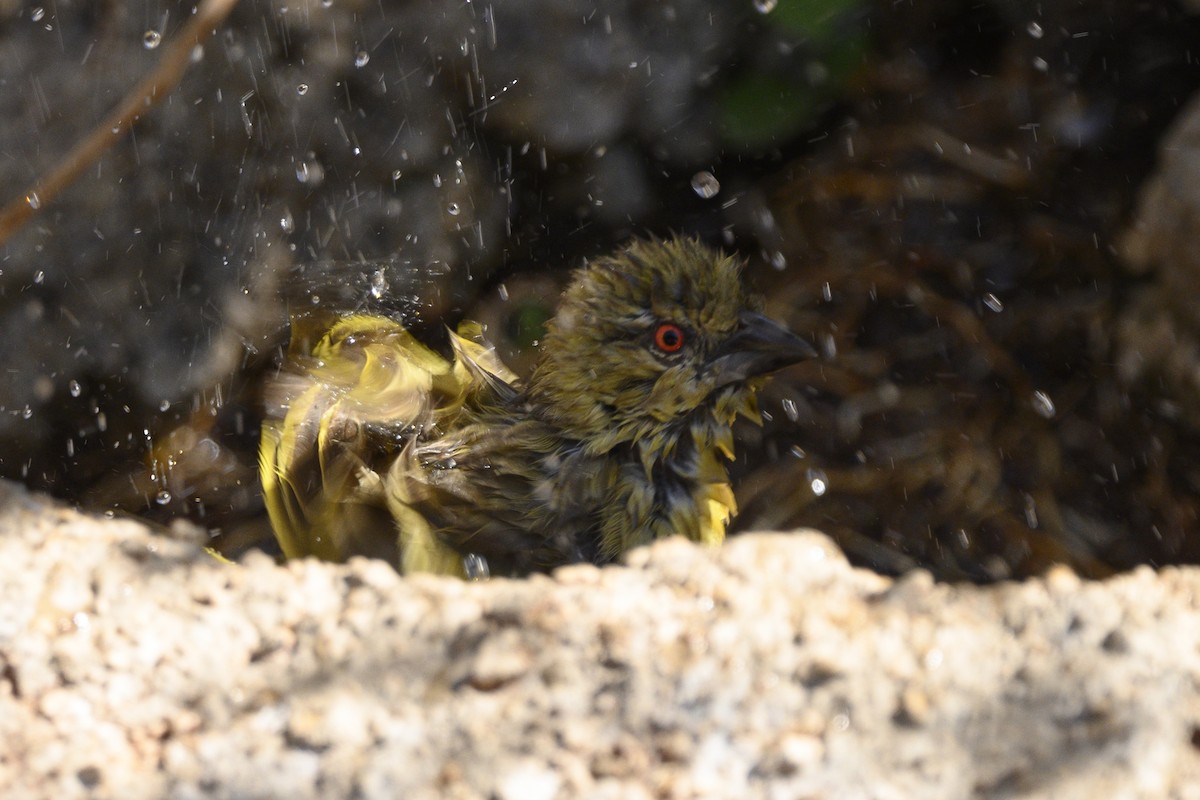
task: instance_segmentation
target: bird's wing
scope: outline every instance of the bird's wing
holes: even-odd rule
[[[521,380],[500,359],[493,346],[484,339],[481,326],[476,322],[465,321],[459,325],[457,332],[450,333],[450,341],[455,354],[455,369],[462,384],[491,392],[500,403],[510,401],[518,394]]]
[[[351,555],[395,551],[395,523],[387,517],[379,474],[406,441],[455,424],[466,405],[479,402],[496,387],[508,386],[509,373],[481,342],[463,339],[454,349],[464,355],[452,362],[418,342],[400,323],[382,316],[354,315],[339,319],[310,346],[293,340],[292,371],[283,373],[270,385],[260,450],[260,471],[265,503],[276,534],[287,557],[311,555],[330,560],[341,560]]]
[[[389,505],[396,517],[412,512],[425,524],[425,536],[451,552],[482,557],[494,575],[513,575],[545,570],[588,557],[591,533],[600,527],[594,511],[607,478],[593,469],[575,469],[562,463],[564,441],[544,423],[533,419],[513,419],[511,414],[507,420],[488,415],[436,439],[417,442],[392,464],[385,479]]]

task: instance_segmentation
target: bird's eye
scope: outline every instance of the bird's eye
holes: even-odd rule
[[[675,353],[683,348],[686,337],[681,327],[673,323],[662,323],[656,329],[654,338],[655,346],[664,353]]]

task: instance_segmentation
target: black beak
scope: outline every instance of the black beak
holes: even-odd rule
[[[758,376],[808,358],[816,357],[817,353],[811,345],[774,320],[755,312],[744,311],[739,316],[739,328],[714,352],[710,365],[719,387]]]

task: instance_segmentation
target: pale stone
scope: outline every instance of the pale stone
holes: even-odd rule
[[[1032,581],[984,587],[937,584],[924,572],[893,581],[850,567],[826,538],[814,532],[744,535],[715,550],[672,540],[632,554],[630,567],[570,567],[557,576],[472,583],[429,577],[401,578],[378,562],[276,564],[261,556],[223,565],[180,535],[168,540],[132,522],[86,518],[0,483],[0,562],[6,566],[0,600],[0,796],[74,798],[242,797],[489,798],[864,798],[1063,797],[1194,798],[1200,796],[1200,569],[1139,570],[1101,582],[1087,582],[1062,569]]]

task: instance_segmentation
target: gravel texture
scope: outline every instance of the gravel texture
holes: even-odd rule
[[[0,604],[0,796],[72,798],[328,797],[491,798],[808,797],[871,798],[1054,797],[1200,797],[1200,570],[1143,570],[1101,583],[1087,583],[1060,569],[1041,580],[986,588],[934,584],[921,572],[896,582],[850,568],[823,536],[814,532],[745,535],[714,551],[671,540],[632,554],[627,567],[569,567],[550,577],[476,584],[424,577],[403,579],[381,562],[274,564],[261,555],[232,566],[209,557],[179,529],[171,536],[153,533],[136,522],[88,518],[3,483],[0,487],[0,552],[5,568]]]

